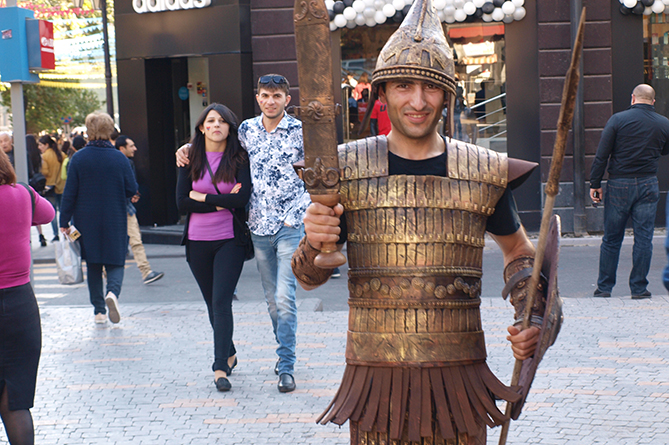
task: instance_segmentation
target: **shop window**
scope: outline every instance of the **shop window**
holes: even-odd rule
[[[643,15],[644,27],[644,82],[649,84],[656,90],[656,98],[655,107],[657,112],[665,116],[669,116],[669,15],[664,14]]]
[[[499,151],[506,152],[506,84],[504,25],[472,23],[461,25],[445,25],[444,30],[454,51],[456,77],[458,86],[458,100],[456,100],[454,137]],[[341,35],[341,50],[342,62],[341,73],[342,95],[344,103],[344,136],[346,140],[356,139],[370,135],[369,128],[362,128],[363,117],[368,105],[365,96],[367,88],[366,79],[370,80],[376,64],[376,59],[383,46],[400,25],[394,24],[385,24],[371,28],[362,26],[350,29],[343,29]],[[442,119],[439,131],[444,131]]]

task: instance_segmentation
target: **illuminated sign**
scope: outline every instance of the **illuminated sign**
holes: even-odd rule
[[[182,10],[207,7],[211,5],[211,0],[133,0],[133,9],[138,13],[143,13]]]

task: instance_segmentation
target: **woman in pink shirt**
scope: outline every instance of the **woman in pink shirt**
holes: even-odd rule
[[[49,202],[30,189],[16,183],[16,175],[6,154],[0,150],[0,208],[2,212],[0,219],[0,244],[2,251],[0,258],[0,414],[11,445],[32,445],[34,441],[34,431],[32,417],[29,410],[33,405],[37,372],[41,349],[41,331],[39,311],[30,281],[30,229],[32,225],[47,224],[55,217],[55,210]]]
[[[228,377],[237,363],[236,352],[232,339],[233,329],[232,298],[245,260],[245,237],[242,225],[246,224],[245,211],[251,192],[251,182],[248,155],[239,143],[237,129],[237,118],[226,106],[215,103],[208,106],[200,116],[195,126],[188,156],[190,160],[189,166],[179,168],[177,191],[177,200],[179,211],[187,214],[182,243],[186,245],[187,260],[205,300],[214,334],[214,381],[218,391],[229,391],[231,387]]]

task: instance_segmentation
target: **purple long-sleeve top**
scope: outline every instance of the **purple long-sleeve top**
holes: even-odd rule
[[[35,198],[35,206],[34,215],[32,211],[32,201],[28,190],[23,186],[18,184],[10,185],[0,185],[0,289],[10,288],[28,283],[30,279],[30,228],[34,225],[46,224],[52,221],[55,215],[55,210],[51,204],[32,190]]]

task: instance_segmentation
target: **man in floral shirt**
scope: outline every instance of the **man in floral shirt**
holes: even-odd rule
[[[311,201],[302,181],[295,172],[292,165],[304,159],[302,123],[284,112],[290,100],[288,81],[282,75],[268,74],[259,78],[256,98],[262,114],[241,123],[238,132],[240,142],[249,155],[253,188],[251,198],[248,224],[252,234],[256,260],[266,298],[276,340],[279,345],[277,349],[278,360],[274,370],[279,376],[278,388],[280,392],[292,392],[296,387],[293,375],[295,360],[297,313],[295,298],[296,281],[291,268],[291,258],[304,234],[303,221],[304,213]],[[188,164],[185,145],[177,153],[177,165],[182,166]]]
[[[285,107],[290,102],[289,83],[282,75],[269,74],[259,78],[256,98],[262,114],[254,118],[246,120],[239,126],[239,141],[249,154],[253,188],[250,204],[249,223],[255,250],[255,255],[273,325],[275,337],[279,345],[277,352],[279,359],[274,369],[279,376],[278,390],[282,392],[289,392],[296,389],[293,372],[296,357],[295,352],[296,342],[297,312],[295,300],[296,281],[291,268],[291,258],[304,234],[302,218],[311,201],[302,181],[295,172],[293,164],[304,159],[302,128],[301,122],[285,113]]]

